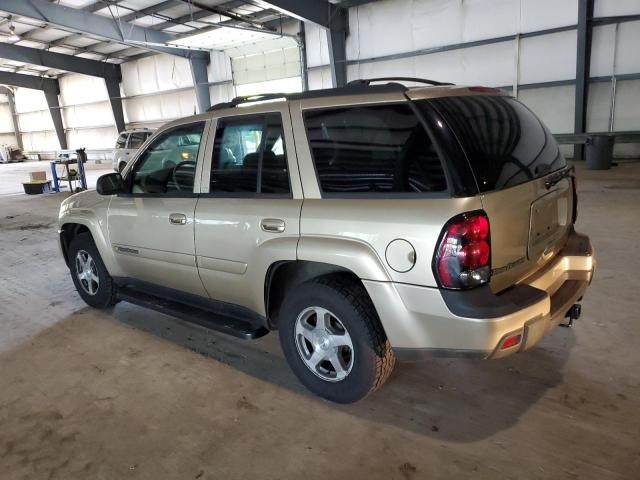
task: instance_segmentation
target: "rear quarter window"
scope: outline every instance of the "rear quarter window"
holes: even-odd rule
[[[441,162],[430,138],[408,103],[401,104],[371,105],[309,110],[304,113],[305,126],[322,194],[334,195],[417,194],[428,192],[441,192],[448,189]]]
[[[467,157],[481,192],[504,189],[539,178],[566,166],[565,160],[554,137],[543,123],[525,106],[514,98],[503,96],[460,96],[424,100],[417,103],[429,102],[440,113],[454,133]]]

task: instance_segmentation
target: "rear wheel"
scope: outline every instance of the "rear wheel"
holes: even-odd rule
[[[280,311],[279,327],[281,344],[287,361],[298,378],[310,391],[319,396],[338,403],[351,403],[361,399],[382,386],[392,372],[395,362],[395,357],[372,304],[364,288],[359,282],[335,277],[325,277],[301,285],[287,295]]]
[[[95,308],[105,308],[117,304],[117,290],[112,278],[109,274],[90,235],[86,234],[80,234],[72,239],[68,252],[71,275],[76,289],[84,301],[89,305]]]

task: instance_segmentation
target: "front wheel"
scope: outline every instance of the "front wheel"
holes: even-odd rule
[[[392,372],[395,362],[395,357],[367,292],[359,282],[336,277],[324,277],[298,286],[285,297],[279,316],[280,341],[287,361],[299,380],[314,394],[337,403],[351,403],[361,399],[382,386]]]
[[[117,293],[115,284],[108,272],[90,235],[86,234],[81,234],[72,239],[68,252],[70,272],[76,289],[85,303],[95,308],[106,308],[117,303]]]

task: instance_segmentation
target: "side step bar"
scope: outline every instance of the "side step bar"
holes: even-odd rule
[[[246,321],[226,315],[162,298],[128,287],[119,287],[118,292],[118,299],[154,310],[164,314],[178,318],[189,323],[193,323],[212,330],[247,340],[256,339],[266,335],[270,331],[263,327],[254,325]]]

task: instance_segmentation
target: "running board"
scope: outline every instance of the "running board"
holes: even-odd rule
[[[118,287],[118,299],[157,311],[164,314],[178,318],[186,322],[194,324],[222,333],[246,340],[256,339],[266,335],[270,331],[261,326],[256,326],[246,321],[197,307],[159,297],[128,287]]]

